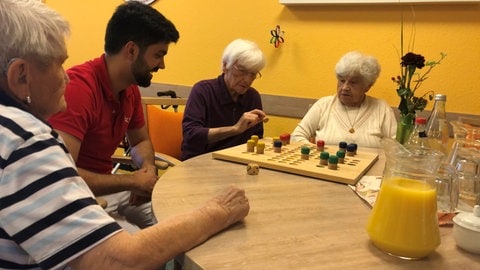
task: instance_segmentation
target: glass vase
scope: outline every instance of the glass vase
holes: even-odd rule
[[[397,124],[396,139],[399,143],[403,145],[406,141],[407,142],[414,128],[415,124],[414,125],[415,115],[413,114],[400,114],[399,120]]]

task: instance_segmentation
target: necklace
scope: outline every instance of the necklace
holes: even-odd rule
[[[348,110],[346,105],[344,105],[344,108],[346,113],[347,119],[350,125],[350,129],[348,131],[353,134],[354,133],[355,133],[354,125],[357,123],[357,118],[359,114],[360,109],[358,107],[356,110],[356,114],[353,123],[352,122],[350,119],[350,110]]]

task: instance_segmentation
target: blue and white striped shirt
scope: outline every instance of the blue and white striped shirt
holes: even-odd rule
[[[13,106],[5,106],[5,94],[0,92],[0,161],[0,268],[11,269],[55,269],[64,268],[68,262],[79,256],[121,230],[120,226],[97,204],[86,183],[79,177],[72,159],[62,141],[50,126],[27,112]]]

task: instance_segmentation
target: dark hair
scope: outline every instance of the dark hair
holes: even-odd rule
[[[179,33],[172,22],[163,16],[160,12],[148,5],[133,1],[118,6],[115,12],[112,16],[107,25],[104,49],[106,53],[113,54],[118,53],[125,44],[130,41],[134,42],[143,50],[150,45],[160,42],[177,42],[179,38]]]

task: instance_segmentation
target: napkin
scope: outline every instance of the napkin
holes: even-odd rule
[[[376,200],[380,187],[382,179],[382,176],[364,176],[355,184],[357,185],[349,185],[350,188],[363,200],[372,208]]]

